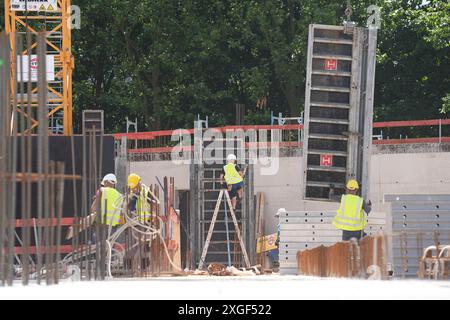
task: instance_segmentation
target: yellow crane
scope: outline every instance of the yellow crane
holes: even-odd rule
[[[6,32],[11,34],[11,67],[10,76],[12,97],[17,91],[15,79],[17,70],[16,59],[13,57],[33,55],[37,48],[36,35],[40,32],[46,32],[47,56],[51,58],[54,77],[48,81],[48,125],[51,133],[68,135],[72,135],[72,74],[74,67],[74,60],[71,48],[71,13],[70,0],[50,0],[46,1],[36,0],[5,0],[5,18]],[[36,117],[38,105],[37,93],[38,89],[36,84],[32,84],[31,94],[20,95],[11,102],[19,115],[31,120],[24,131],[30,133],[34,133],[40,124]],[[26,48],[17,48],[16,36],[31,33],[30,42]],[[18,121],[16,118],[10,121]]]

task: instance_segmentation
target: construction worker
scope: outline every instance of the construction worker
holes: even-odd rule
[[[139,222],[143,224],[150,224],[151,221],[156,222],[156,214],[150,210],[152,209],[151,205],[153,203],[160,203],[159,199],[153,194],[149,187],[142,183],[141,178],[138,174],[129,174],[127,183],[129,195],[129,210],[137,217]],[[140,267],[143,270],[147,268],[150,264],[149,257],[142,257],[140,255],[140,249],[146,242],[144,235],[144,239],[139,239],[140,245],[134,249],[134,256],[137,257],[141,257]],[[124,265],[131,267],[133,264],[132,259],[127,259]],[[149,250],[149,246],[144,246],[145,250]]]
[[[95,220],[111,227],[113,233],[121,223],[121,204],[122,194],[118,192],[115,188],[117,181],[117,177],[113,174],[108,174],[102,179],[101,186],[98,190],[95,196],[91,206],[91,213],[96,214],[98,206],[98,202],[100,201],[100,216],[96,215]]]
[[[220,176],[220,183],[223,184],[224,178],[228,189],[232,204],[233,209],[236,210],[237,201],[237,197],[242,200],[243,189],[244,183],[245,171],[242,171],[240,167],[236,165],[237,157],[233,154],[227,155],[227,164],[223,168],[222,172]]]
[[[278,269],[280,265],[279,262],[279,253],[280,233],[280,224],[279,220],[280,218],[280,212],[278,211],[275,215],[275,217],[277,221],[277,239],[275,243],[275,244],[277,248],[268,252],[267,254],[272,263],[273,269]]]
[[[150,188],[143,184],[139,175],[135,174],[130,174],[128,178],[128,184],[130,199],[129,205],[130,211],[135,213],[139,218],[139,220],[145,223],[149,222],[152,216],[151,207],[151,203],[160,203],[159,199],[151,192]]]
[[[367,224],[367,214],[369,214],[371,210],[371,200],[367,204],[362,197],[358,196],[359,186],[358,182],[355,180],[351,180],[347,182],[346,190],[346,194],[342,196],[340,206],[333,221],[333,225],[338,229],[343,230],[342,239],[344,241],[348,241],[353,238],[359,240],[366,235],[364,231]]]

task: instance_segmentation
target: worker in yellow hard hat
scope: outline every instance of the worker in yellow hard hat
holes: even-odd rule
[[[369,214],[371,210],[371,202],[370,200],[366,203],[363,198],[358,195],[360,187],[357,181],[352,179],[347,182],[346,189],[346,194],[342,196],[340,206],[333,221],[333,225],[338,229],[343,230],[342,239],[343,241],[347,241],[353,238],[360,239],[365,236],[364,230],[367,224],[367,214]]]
[[[154,195],[150,188],[143,184],[139,175],[133,173],[129,175],[127,184],[129,192],[130,199],[129,204],[130,211],[135,213],[139,218],[140,221],[145,222],[149,222],[151,217],[152,217],[151,206],[152,203],[160,203],[159,199]]]

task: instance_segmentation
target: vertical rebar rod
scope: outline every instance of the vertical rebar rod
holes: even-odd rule
[[[78,261],[79,241],[79,222],[80,224],[78,209],[77,183],[76,179],[72,179],[72,186],[73,190],[72,191],[74,215],[74,222],[72,228],[73,233],[72,240],[72,260],[75,265]],[[73,133],[70,137],[71,151],[71,157],[72,175],[74,176],[78,173],[76,172],[75,155],[75,145],[74,136]]]
[[[85,219],[87,217],[86,212],[87,214],[87,184],[86,159],[87,155],[86,136],[83,131],[82,138],[82,186],[81,195],[82,199],[81,218],[81,227],[82,233],[80,234],[81,240],[80,238],[81,247],[80,268],[83,275],[83,269],[86,268],[85,270],[86,278],[88,279],[87,269],[87,265],[88,265],[87,261],[89,257],[85,256],[85,259],[83,257],[87,251],[87,245],[89,245],[87,236],[88,232],[85,226],[87,223]],[[82,276],[82,280],[84,279]]]
[[[17,168],[18,139],[18,128],[14,121],[12,121],[9,129],[12,134],[12,149],[11,153],[12,161],[12,192],[11,196],[12,206],[11,212],[15,215],[16,210],[17,206],[16,198],[17,194],[16,180]],[[16,110],[17,102],[17,72],[15,72],[13,80],[14,84],[14,90],[12,99],[11,118],[13,119],[17,119],[17,108]],[[13,60],[13,65],[17,65],[17,56],[13,56],[9,58]],[[18,38],[14,37],[15,45],[17,48],[18,44]],[[29,270],[27,268],[26,273],[26,277],[28,277]],[[27,267],[29,262],[27,258]]]
[[[10,102],[9,74],[10,68],[8,68],[10,61],[8,58],[10,50],[9,41],[9,36],[0,32],[0,58],[7,62],[2,66],[0,66],[0,282],[3,287],[5,285],[7,269],[6,268],[5,244],[7,244],[6,224],[7,204],[7,196],[6,194],[8,173],[7,170],[7,135],[8,125],[7,106]]]
[[[38,36],[38,58],[40,62],[39,64],[38,79],[38,106],[37,110],[39,127],[38,125],[38,167],[37,169],[39,178],[38,189],[38,200],[37,204],[38,208],[38,221],[42,221],[42,218],[48,218],[49,210],[49,183],[48,179],[49,161],[48,121],[47,102],[47,93],[46,62],[46,37],[45,33],[40,33]],[[38,284],[41,280],[41,270],[43,259],[40,248],[38,248],[38,264],[37,268],[38,272]],[[47,223],[44,223],[44,233],[48,231]],[[29,78],[31,78],[31,73],[29,73]],[[46,241],[45,246],[49,245]]]
[[[54,266],[53,262],[54,252],[54,230],[55,206],[55,178],[54,180],[55,172],[55,164],[52,160],[50,163],[50,169],[49,171],[50,177],[48,177],[49,189],[49,199],[50,203],[48,216],[46,220],[46,225],[45,240],[46,246],[45,250],[46,278],[46,284],[49,285],[53,284],[54,274]]]
[[[56,263],[55,284],[59,284],[59,268],[61,257],[61,234],[62,228],[61,224],[63,211],[64,201],[64,193],[65,181],[62,176],[65,172],[65,164],[60,161],[57,165],[57,173],[60,177],[58,178],[57,189],[56,209],[57,217],[57,221],[56,250]]]

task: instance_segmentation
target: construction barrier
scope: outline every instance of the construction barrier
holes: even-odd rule
[[[384,279],[388,277],[388,269],[386,244],[387,238],[385,235],[380,235],[363,238],[359,243],[356,241],[340,242],[328,247],[322,245],[313,249],[301,251],[297,253],[297,270],[299,275],[342,278],[363,278]]]

